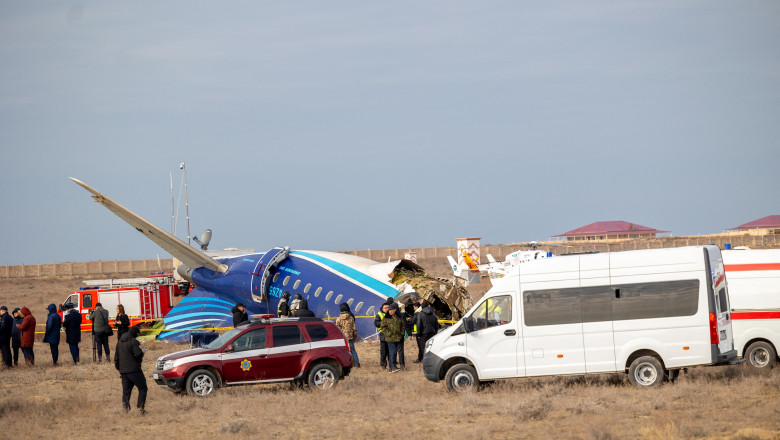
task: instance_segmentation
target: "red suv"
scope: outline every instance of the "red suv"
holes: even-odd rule
[[[241,325],[225,333],[204,347],[174,353],[161,357],[157,360],[153,376],[156,383],[176,391],[184,391],[201,397],[209,395],[220,386],[283,382],[307,383],[313,387],[324,389],[330,388],[350,373],[353,362],[345,336],[334,323],[315,318],[286,318],[282,319],[266,319]]]

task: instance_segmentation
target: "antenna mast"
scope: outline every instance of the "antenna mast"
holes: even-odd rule
[[[188,201],[187,178],[187,174],[186,169],[185,162],[180,163],[180,169],[182,169],[184,173],[185,197],[186,218],[187,222],[187,242],[190,246],[190,225],[189,218]]]

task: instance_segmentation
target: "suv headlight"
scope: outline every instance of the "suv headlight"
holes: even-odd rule
[[[164,360],[161,358],[159,359],[158,359],[156,363],[155,368],[160,371],[164,371],[172,369],[174,366],[174,361],[172,360]]]
[[[426,343],[424,351],[426,353],[430,351],[434,341],[434,338],[430,338]]]

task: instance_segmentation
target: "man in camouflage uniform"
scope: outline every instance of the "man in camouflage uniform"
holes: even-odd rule
[[[398,345],[403,341],[405,329],[405,323],[398,315],[398,303],[392,303],[389,307],[388,314],[383,317],[381,324],[381,329],[388,346],[388,356],[389,372],[392,373],[399,371],[397,364],[397,357]]]

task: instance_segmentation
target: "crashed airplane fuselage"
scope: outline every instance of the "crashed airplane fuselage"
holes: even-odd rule
[[[445,280],[427,277],[421,267],[408,260],[383,263],[343,253],[273,248],[267,252],[212,258],[152,224],[80,181],[71,179],[93,194],[93,198],[182,262],[177,271],[194,284],[195,288],[164,317],[165,330],[158,338],[168,340],[185,340],[194,329],[232,326],[232,307],[242,302],[249,314],[276,314],[279,301],[284,291],[301,294],[317,317],[334,318],[338,316],[340,304],[346,302],[358,318],[356,322],[359,338],[367,338],[377,334],[372,318],[387,297],[396,298],[400,296],[395,283],[412,280],[411,285],[419,284],[422,296],[437,306],[437,313],[441,319],[459,319],[471,303],[466,291]]]

